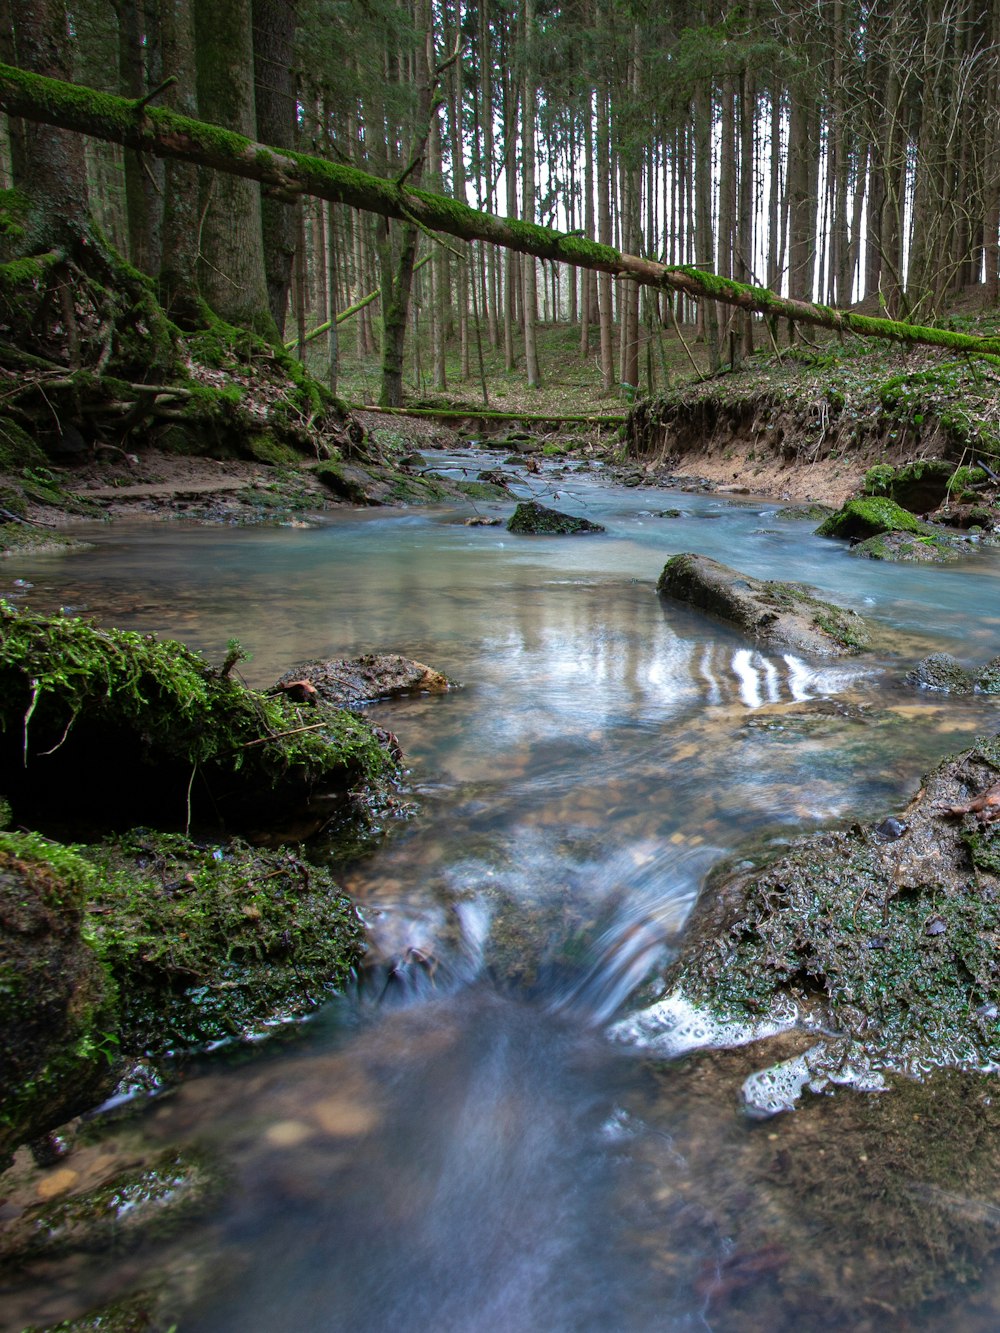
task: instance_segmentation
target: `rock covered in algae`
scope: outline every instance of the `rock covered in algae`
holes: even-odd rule
[[[817,657],[830,658],[852,656],[876,646],[881,636],[880,628],[854,611],[821,599],[805,585],[757,579],[703,555],[684,553],[672,557],[665,566],[656,587],[660,593],[710,613],[732,624],[756,641]]]
[[[598,533],[606,530],[603,526],[581,517],[577,517],[542,505],[534,501],[519,503],[507,524],[507,530],[514,534],[557,535],[569,535],[585,533]]]
[[[850,500],[838,511],[827,518],[816,530],[816,535],[850,539],[860,541],[883,533],[896,532],[929,533],[932,529],[894,501],[885,496],[867,496]]]
[[[1000,824],[981,824],[973,813],[954,818],[948,812],[993,785],[1000,762],[1000,739],[993,738],[938,766],[900,816],[797,840],[768,862],[714,874],[700,896],[678,956],[666,974],[666,994],[677,990],[724,1020],[760,1023],[773,1016],[787,1025],[788,1017],[836,1032],[851,1044],[844,1056],[856,1064],[915,1072],[935,1065],[976,1068],[1000,1061]],[[657,1026],[654,1011],[645,1026]],[[637,1035],[643,1024],[632,1020]]]
[[[86,868],[74,853],[33,834],[2,833],[0,843],[0,1160],[22,1139],[38,1137],[99,1100],[113,1085],[115,987],[82,933]]]

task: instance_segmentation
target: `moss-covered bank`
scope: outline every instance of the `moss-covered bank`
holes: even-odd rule
[[[229,672],[240,656],[235,644],[228,662],[215,667],[182,645],[131,632],[99,628],[80,619],[35,616],[0,602],[0,791],[8,792],[18,822],[49,830],[86,823],[107,828],[142,822],[170,830],[194,825],[245,828],[255,823],[274,823],[320,804],[331,814],[358,794],[368,798],[386,785],[395,768],[383,738],[357,715],[322,704],[304,709],[283,697],[269,697],[247,688]]]

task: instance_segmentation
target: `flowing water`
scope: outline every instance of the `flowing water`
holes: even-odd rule
[[[398,735],[407,757],[410,818],[396,821],[375,853],[340,872],[370,926],[370,966],[359,988],[281,1038],[193,1062],[179,1087],[96,1129],[70,1160],[82,1182],[166,1148],[207,1155],[225,1180],[219,1198],[181,1229],[95,1256],[49,1259],[2,1288],[4,1330],[51,1324],[128,1293],[162,1286],[180,1333],[412,1328],[521,1331],[935,1327],[984,1330],[1000,1322],[993,1252],[1000,1244],[1000,1171],[988,1171],[995,1126],[988,1083],[965,1074],[866,1096],[842,1089],[761,1126],[740,1112],[740,1082],[779,1048],[702,1051],[668,1062],[614,1039],[613,1023],[654,989],[708,868],[743,846],[898,810],[928,766],[999,724],[992,698],[949,700],[904,688],[900,660],[811,665],[787,653],[753,650],[723,628],[657,597],[654,581],[671,553],[696,550],[758,576],[802,580],[896,629],[903,662],[936,648],[980,664],[1000,650],[1000,551],[978,550],[956,568],[863,563],[762,501],[608,487],[597,474],[551,472],[530,482],[539,499],[606,524],[606,536],[529,539],[463,523],[468,509],[338,512],[314,530],[118,526],[97,532],[91,554],[10,561],[0,591],[39,611],[66,610],[180,639],[220,660],[232,635],[254,654],[245,674],[259,686],[301,661],[393,650],[426,662],[462,684],[447,694],[379,704],[369,714]],[[973,1126],[975,1174],[944,1178],[931,1150],[954,1131],[956,1096]],[[886,1187],[878,1148],[900,1119],[928,1127],[904,1141]],[[479,459],[452,455],[435,466],[477,471]]]

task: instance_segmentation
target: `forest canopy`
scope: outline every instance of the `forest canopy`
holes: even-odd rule
[[[384,403],[400,402],[404,340],[415,315],[413,292],[432,336],[435,383],[443,388],[446,342],[458,341],[466,377],[477,337],[504,348],[510,366],[522,347],[529,384],[541,379],[533,333],[539,321],[565,320],[579,328],[581,355],[597,347],[604,386],[639,384],[640,327],[691,323],[717,365],[724,348],[734,358],[765,336],[743,307],[766,308],[716,287],[718,300],[692,300],[711,289],[700,273],[774,292],[791,301],[843,307],[862,301],[864,314],[932,325],[957,293],[975,287],[994,302],[1000,278],[1000,54],[1000,4],[929,0],[898,5],[755,0],[727,11],[705,4],[526,4],[307,0],[183,0],[179,3],[9,0],[0,53],[7,63],[210,122],[283,152],[297,151],[392,182],[410,199],[420,187],[518,222],[555,228],[690,277],[654,282],[657,292],[617,277],[614,264],[569,269],[537,246],[529,259],[470,230],[459,241],[434,242],[416,208],[381,217],[324,199],[214,171],[6,119],[6,182],[49,198],[27,221],[37,249],[54,221],[92,214],[117,250],[156,281],[171,316],[197,322],[205,308],[278,343],[291,313],[300,348],[312,326],[323,326],[328,371],[336,379],[336,315],[376,290],[382,300],[358,310],[359,339],[381,343]]]

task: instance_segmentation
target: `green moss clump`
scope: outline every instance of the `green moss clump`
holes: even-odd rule
[[[247,440],[247,450],[255,460],[276,467],[293,467],[299,462],[298,453],[288,445],[277,440],[271,432],[251,434]]]
[[[878,464],[869,469],[865,474],[863,485],[864,494],[870,496],[889,496],[891,483],[896,471],[890,464]]]
[[[73,850],[45,840],[39,834],[0,833],[0,1161],[15,1144],[43,1134],[98,1100],[114,1084],[113,1067],[117,1054],[114,984],[82,934],[82,907],[91,882],[89,869]]]
[[[0,788],[10,792],[17,818],[42,813],[49,821],[86,815],[98,819],[105,804],[104,820],[131,818],[177,828],[199,811],[233,811],[233,817],[255,819],[302,805],[315,790],[346,795],[356,787],[378,789],[391,775],[394,765],[373,729],[356,715],[326,706],[303,710],[285,699],[261,695],[209,666],[202,657],[177,643],[117,629],[102,629],[78,619],[31,616],[0,601]]]
[[[21,426],[8,416],[0,415],[0,472],[19,475],[24,468],[41,468],[46,466],[48,462],[47,456],[41,448]]]
[[[863,539],[887,532],[901,531],[905,532],[924,533],[931,530],[913,515],[888,498],[868,496],[864,498],[851,500],[839,511],[824,521],[816,530],[816,535],[852,539]]]
[[[88,931],[94,947],[118,985],[122,1048],[159,1057],[167,1051],[247,1034],[277,1016],[290,1017],[308,1012],[348,984],[364,950],[364,932],[355,909],[324,869],[304,863],[288,850],[269,852],[236,841],[224,846],[199,845],[183,837],[140,829],[81,851],[93,870]]]

